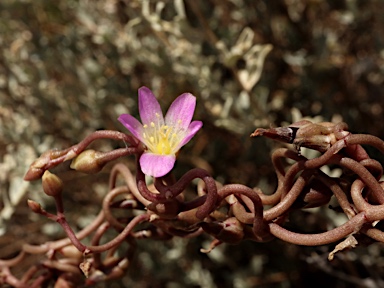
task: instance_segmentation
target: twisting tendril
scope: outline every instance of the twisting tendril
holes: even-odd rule
[[[87,285],[121,277],[128,268],[136,249],[136,242],[143,238],[166,240],[175,237],[191,238],[204,233],[213,237],[210,247],[200,250],[206,254],[222,243],[237,244],[244,240],[263,242],[276,238],[299,245],[315,246],[340,242],[329,256],[332,260],[335,253],[346,248],[354,247],[357,243],[355,236],[362,233],[375,241],[384,242],[384,232],[380,229],[384,216],[384,183],[380,181],[383,174],[383,165],[370,157],[362,145],[371,146],[384,154],[384,141],[374,136],[349,133],[346,123],[312,123],[305,120],[288,126],[268,129],[259,128],[250,136],[262,136],[293,145],[293,149],[280,148],[273,152],[272,160],[277,176],[277,186],[274,193],[267,195],[258,187],[251,188],[240,184],[221,185],[205,170],[196,168],[187,172],[179,179],[174,179],[172,173],[154,179],[153,184],[148,184],[140,166],[140,157],[146,149],[136,138],[116,131],[96,131],[78,144],[63,150],[52,150],[44,153],[32,164],[24,179],[29,181],[42,179],[44,192],[56,201],[56,214],[47,213],[38,202],[29,199],[28,204],[32,211],[59,223],[67,235],[64,239],[39,245],[24,244],[19,255],[12,259],[0,260],[1,281],[15,287],[36,287],[53,280],[54,275],[57,282],[75,285],[82,283]],[[122,163],[115,164],[110,173],[108,193],[104,197],[99,215],[86,227],[76,234],[66,220],[62,194],[65,181],[48,171],[68,160],[72,161],[71,168],[79,172],[96,173],[111,161],[126,155],[134,155],[137,159],[136,176]],[[347,216],[346,222],[337,227],[320,233],[301,233],[290,231],[285,224],[291,212],[295,210],[328,205],[333,196],[337,201],[341,212]],[[32,254],[47,255],[42,265],[32,266],[20,279],[12,274],[12,268]],[[126,142],[126,147],[104,152],[88,149],[89,145],[100,138]],[[331,177],[319,169],[328,164],[342,168],[342,174],[337,177]],[[310,159],[303,156],[301,148],[313,149],[322,153],[317,157]],[[194,199],[186,199],[185,191],[194,187],[191,183],[199,178]],[[115,231],[114,238],[104,243],[102,238],[111,231]],[[123,243],[127,244],[123,254],[115,252]],[[125,210],[124,217],[118,215],[117,210]]]

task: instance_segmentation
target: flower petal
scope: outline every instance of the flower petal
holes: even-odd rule
[[[131,115],[127,114],[123,114],[119,116],[118,119],[132,134],[142,142],[143,142],[142,132],[143,126],[138,120]]]
[[[139,111],[141,119],[143,124],[147,124],[148,125],[152,122],[156,123],[160,120],[160,125],[163,125],[164,122],[161,108],[156,98],[150,89],[144,86],[140,88],[139,87],[138,93]]]
[[[192,119],[194,112],[196,104],[196,97],[189,93],[184,93],[175,99],[169,108],[167,112],[165,117],[165,121],[166,125],[178,127],[185,130],[187,129]]]
[[[180,148],[189,142],[194,135],[198,132],[203,125],[202,121],[193,121],[189,126],[187,130],[186,135],[182,141],[180,142],[179,147]]]
[[[165,175],[171,171],[174,166],[176,159],[175,155],[161,155],[150,153],[145,153],[140,157],[140,161],[141,169],[144,174],[155,177],[161,177]]]

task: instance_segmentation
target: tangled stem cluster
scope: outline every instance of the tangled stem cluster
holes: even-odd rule
[[[7,260],[0,260],[1,281],[16,287],[39,287],[44,283],[55,281],[55,287],[72,287],[81,284],[89,285],[99,282],[122,277],[131,262],[136,247],[135,243],[144,238],[167,240],[174,236],[189,238],[205,233],[214,237],[210,247],[200,250],[207,253],[221,243],[238,243],[246,239],[262,243],[276,238],[299,245],[314,246],[340,242],[329,256],[330,261],[336,252],[359,244],[353,235],[364,234],[375,241],[384,242],[384,232],[380,229],[384,214],[383,172],[383,166],[376,160],[371,158],[361,145],[371,146],[384,154],[384,141],[374,136],[348,133],[346,124],[319,123],[315,124],[308,121],[300,121],[289,126],[269,129],[257,129],[251,136],[264,136],[295,145],[295,150],[280,148],[273,152],[272,161],[277,175],[278,183],[275,193],[266,196],[259,188],[252,188],[239,184],[222,185],[204,170],[196,168],[189,171],[176,181],[171,174],[155,179],[151,185],[147,183],[138,160],[144,151],[143,145],[134,137],[115,131],[97,131],[76,145],[64,150],[47,151],[32,164],[25,177],[28,182],[42,178],[44,192],[55,199],[57,214],[48,213],[36,202],[29,199],[28,204],[33,212],[43,215],[59,223],[67,234],[67,238],[39,245],[25,244],[17,257]],[[109,191],[104,197],[101,210],[93,222],[78,233],[74,233],[65,217],[62,195],[63,181],[48,170],[68,160],[72,160],[71,168],[85,173],[97,173],[108,162],[127,155],[135,155],[137,160],[136,178],[124,164],[116,164],[110,172]],[[289,231],[285,226],[291,212],[295,210],[328,205],[333,197],[337,200],[339,207],[332,207],[343,212],[348,220],[343,224],[330,230],[315,234],[306,234]],[[125,142],[129,146],[108,152],[102,152],[86,149],[93,141],[106,138]],[[31,254],[46,254],[44,260],[29,268],[20,279],[12,274],[12,268]],[[339,177],[331,177],[319,169],[327,165],[343,168]],[[322,152],[319,157],[308,159],[299,153],[302,146]],[[194,179],[199,179],[194,199],[186,201],[185,192]],[[117,231],[117,236],[108,242],[102,243],[101,238],[111,230]],[[122,243],[127,243],[124,253],[117,256],[115,252],[123,247]],[[116,211],[125,209],[127,217],[118,217]],[[89,239],[90,246],[83,243],[85,238]]]

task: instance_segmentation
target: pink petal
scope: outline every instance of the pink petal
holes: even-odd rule
[[[139,111],[141,119],[143,124],[147,124],[148,125],[152,122],[157,123],[159,120],[161,125],[164,123],[162,111],[160,105],[157,100],[156,98],[150,89],[144,86],[140,88],[139,87],[138,93]]]
[[[118,119],[133,135],[134,136],[143,142],[142,132],[143,126],[137,119],[132,116],[128,114],[123,114],[119,116]]]
[[[180,148],[189,142],[194,135],[200,130],[203,125],[202,121],[193,121],[189,126],[187,130],[186,135],[182,141],[180,142],[179,147]]]
[[[176,159],[175,155],[161,155],[150,153],[144,153],[140,158],[140,162],[141,170],[142,170],[144,174],[155,177],[161,177],[165,175],[171,171],[174,166]]]
[[[184,93],[175,99],[171,105],[165,117],[165,121],[166,125],[178,127],[182,129],[187,129],[192,119],[194,112],[196,104],[196,97],[189,93]]]

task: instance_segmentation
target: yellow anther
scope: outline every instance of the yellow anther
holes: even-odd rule
[[[142,131],[143,139],[149,150],[156,154],[167,155],[173,154],[177,152],[176,149],[180,140],[184,137],[185,130],[180,127],[182,120],[180,119],[176,121],[173,125],[166,125],[163,121],[159,121],[156,120],[147,124],[143,124],[144,131]],[[157,112],[156,117],[161,117]]]

